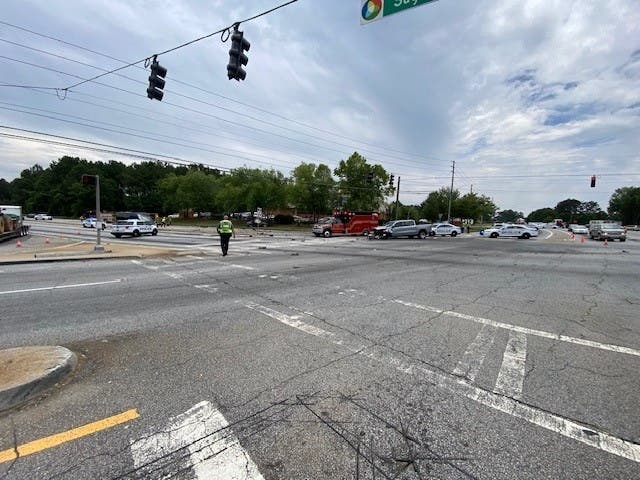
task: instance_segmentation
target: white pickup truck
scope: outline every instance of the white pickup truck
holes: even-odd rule
[[[117,238],[128,235],[137,237],[143,234],[157,235],[158,231],[156,224],[151,221],[135,219],[129,219],[125,220],[118,220],[117,223],[112,225],[110,233]]]

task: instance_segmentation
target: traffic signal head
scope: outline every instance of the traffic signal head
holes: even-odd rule
[[[84,185],[96,185],[96,176],[83,174],[81,178],[81,183]]]
[[[149,86],[147,90],[147,95],[149,99],[155,99],[161,101],[164,94],[163,90],[165,86],[165,82],[164,78],[167,73],[167,69],[163,67],[159,64],[155,58],[154,59],[150,67],[151,69],[151,74],[149,77]]]
[[[373,179],[373,172],[369,171],[366,175],[366,182],[368,183],[372,183]]]
[[[394,181],[394,176],[392,173],[389,178],[389,186],[392,187],[393,187]]]
[[[229,62],[227,68],[228,76],[229,80],[234,79],[238,81],[246,79],[246,72],[242,67],[247,65],[248,61],[248,57],[244,53],[244,51],[249,51],[250,47],[250,43],[243,36],[243,32],[238,30],[236,25],[236,30],[231,35],[231,40],[232,44],[229,53]]]
[[[594,188],[596,185],[596,177],[594,174],[591,178],[591,188]]]

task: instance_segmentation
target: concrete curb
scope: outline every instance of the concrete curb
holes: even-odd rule
[[[10,409],[26,402],[40,395],[73,372],[77,365],[78,361],[75,353],[61,346],[29,346],[0,350],[0,411]]]
[[[143,258],[139,255],[120,255],[118,256],[114,255],[112,256],[88,256],[48,258],[27,259],[11,260],[0,260],[0,265],[16,265],[38,263],[69,262],[73,262],[91,260],[103,260],[126,259],[136,259]]]

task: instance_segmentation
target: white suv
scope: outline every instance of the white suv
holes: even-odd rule
[[[111,232],[109,232],[117,238],[127,235],[138,237],[143,234],[150,234],[154,236],[157,235],[158,231],[157,227],[153,222],[135,219],[130,219],[128,220],[119,220],[116,224],[112,225]]]

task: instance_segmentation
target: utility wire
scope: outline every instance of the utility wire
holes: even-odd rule
[[[273,12],[298,1],[299,0],[291,0],[273,8],[241,21],[235,23],[230,26],[221,29],[206,35],[197,38],[166,50],[156,54],[153,56],[160,56],[172,52],[213,36],[224,32],[231,29],[234,25],[248,22]],[[150,59],[152,57],[147,57],[142,59],[125,65],[74,84],[67,87],[61,90],[68,91],[85,83],[86,83],[127,68]]]
[[[426,160],[430,160],[442,163],[448,163],[450,162],[438,158],[402,151],[359,140],[311,125],[306,123],[291,119],[285,116],[232,98],[177,79],[172,76],[171,81],[224,99],[255,110],[310,129],[362,144],[385,150]],[[0,24],[8,26],[28,33],[55,41],[106,58],[123,63],[127,62],[117,58],[61,39],[25,28],[6,22],[0,20]],[[88,66],[93,66],[88,64],[69,59],[68,60]],[[241,115],[238,111],[229,110],[233,113]],[[14,43],[16,45],[31,48],[20,44]],[[138,68],[144,70],[144,68],[136,65]],[[124,78],[130,78],[122,75],[118,75]],[[175,95],[180,95],[175,92],[170,92]],[[40,88],[38,87],[26,87],[29,88]],[[224,107],[215,106],[219,108]]]
[[[356,145],[337,142],[332,142],[331,140],[287,127],[241,112],[187,95],[166,89],[164,90],[175,96],[183,98],[225,111],[245,118],[283,130],[312,138],[316,140],[349,148],[355,150],[359,150],[364,153],[368,152],[408,162],[416,162],[409,159],[361,148]],[[4,42],[16,46],[64,60],[106,72],[109,72],[109,70],[47,51],[19,43],[0,38],[0,42]],[[6,59],[32,66],[38,68],[47,69],[47,67],[8,57],[0,57]],[[144,85],[145,82],[120,74],[115,74],[116,76]],[[83,78],[72,74],[66,74],[78,78]],[[93,82],[99,85],[107,85],[99,82]],[[64,73],[57,70],[53,70],[57,73]],[[171,104],[169,101],[164,103]]]

